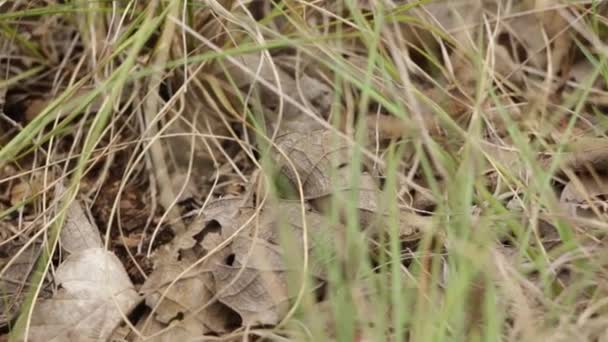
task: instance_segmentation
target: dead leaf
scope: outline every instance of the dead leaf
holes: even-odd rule
[[[287,265],[280,240],[287,234],[292,237],[293,255],[301,254],[303,246],[303,229],[301,223],[301,207],[299,203],[283,202],[264,210],[257,219],[250,221],[256,211],[242,198],[216,200],[209,204],[202,217],[194,222],[183,236],[177,238],[159,254],[157,267],[142,288],[148,306],[155,308],[154,320],[165,326],[182,317],[195,320],[200,328],[196,333],[223,333],[233,326],[235,321],[233,311],[240,316],[239,325],[270,325],[278,323],[288,309],[290,296],[287,285],[287,273],[297,271]],[[327,226],[323,217],[308,210],[306,216],[310,237],[309,250],[323,238],[332,239],[323,230]],[[200,258],[213,250],[214,254],[207,256],[208,260],[187,272],[183,272]],[[322,274],[322,265],[311,262],[310,268],[313,274]],[[235,235],[225,248],[216,251],[218,245]],[[167,292],[167,286],[173,282],[173,286]],[[165,297],[160,296],[166,292]]]
[[[181,274],[192,265],[192,260],[186,261],[177,261],[173,264],[168,263],[158,266],[148,279],[140,291],[146,297],[146,304],[155,310],[151,319],[165,326],[182,321],[196,322],[198,327],[194,332],[199,335],[211,332],[216,333],[226,332],[231,326],[230,322],[231,318],[230,312],[214,298],[213,289],[213,281],[209,272],[202,266],[194,267],[191,271]]]
[[[11,205],[16,205],[22,202],[31,198],[39,193],[44,187],[40,178],[41,175],[37,174],[33,174],[28,180],[23,180],[15,184],[11,187],[10,196],[10,201]]]
[[[317,198],[331,193],[334,188],[331,183],[332,171],[350,165],[351,159],[351,146],[345,141],[329,130],[318,130],[309,132],[288,132],[276,138],[277,148],[272,155],[280,172],[286,176],[297,189],[298,177],[301,181],[305,198]]]
[[[509,179],[513,178],[521,180],[522,179],[526,179],[529,173],[521,156],[518,149],[513,146],[505,146],[489,143],[482,143],[480,146],[487,159],[489,164],[486,171],[489,176],[490,186],[493,187],[498,184],[498,178],[504,178]]]
[[[350,181],[352,172],[349,167],[344,167],[337,170],[335,178],[332,185],[332,192],[327,195],[318,197],[311,200],[312,205],[321,212],[330,213],[332,207],[335,203],[331,202],[337,199],[338,203],[336,207],[341,208],[341,221],[346,224],[347,218],[346,210],[347,202],[353,199],[356,191],[358,200],[357,207],[359,210],[361,229],[369,229],[374,222],[385,211],[381,204],[384,202],[383,195],[376,180],[368,173],[364,172],[359,175],[359,181],[355,185]]]
[[[88,248],[71,255],[58,267],[55,273],[55,282],[58,288],[52,299],[42,300],[36,304],[31,320],[29,341],[93,341],[106,340],[117,326],[136,304],[140,300],[126,272],[119,259],[112,253],[101,248]]]
[[[183,320],[177,320],[167,324],[163,324],[158,321],[145,316],[139,323],[137,327],[145,338],[142,339],[134,333],[127,337],[128,341],[164,342],[183,341],[199,341],[204,340],[204,336],[205,332],[202,324],[193,317],[187,318]]]
[[[207,264],[216,258],[221,258],[227,251],[221,250],[211,257],[211,261],[203,263],[195,267],[190,267],[200,258],[206,255],[216,245],[208,243],[215,237],[220,240],[220,229],[225,226],[232,226],[236,224],[241,207],[247,207],[249,203],[246,198],[236,197],[216,200],[209,203],[202,216],[194,221],[184,233],[174,238],[172,242],[159,248],[153,256],[155,263],[154,270],[140,290],[146,300],[146,304],[154,310],[146,326],[154,332],[154,326],[164,327],[185,320],[189,328],[180,327],[174,333],[168,332],[158,341],[164,341],[163,338],[176,338],[188,333],[190,337],[197,337],[208,332],[219,333],[225,332],[234,325],[234,314],[214,297],[214,286],[211,272],[208,268]]]
[[[89,248],[97,248],[103,245],[98,228],[92,225],[79,202],[73,201],[67,209],[65,224],[60,233],[60,242],[63,249],[70,253],[80,252]],[[58,184],[56,194],[58,195],[65,191],[64,187]]]
[[[206,235],[212,233],[219,233],[224,229],[231,229],[237,225],[239,221],[242,209],[252,208],[251,198],[245,197],[226,197],[212,201],[205,207],[202,215],[191,223],[188,230],[184,233],[176,237],[170,244],[160,247],[155,253],[154,258],[160,265],[168,260],[176,260],[185,258],[183,257],[196,258],[201,254],[202,250],[195,250],[197,246],[202,247],[204,251],[208,251],[213,247],[207,248],[202,245]]]
[[[40,299],[34,307],[28,338],[32,341],[91,341],[106,340],[123,319],[140,300],[121,262],[113,253],[102,248],[102,244],[97,228],[89,222],[79,202],[72,201],[66,213],[66,224],[61,232],[60,239],[61,243],[70,254],[58,267],[54,274],[55,292],[51,299]],[[65,200],[60,196],[67,191],[60,183],[56,189],[56,201]]]
[[[289,273],[298,280],[301,275],[301,263],[304,244],[301,208],[301,203],[282,201],[263,210],[258,218],[246,226],[243,231],[236,236],[221,258],[214,259],[209,266],[212,270],[216,294],[219,300],[240,315],[243,325],[275,325],[281,320],[289,308],[289,300],[295,295],[288,285]],[[306,210],[306,218],[308,233],[308,252],[312,255],[315,246],[321,243],[332,245],[338,254],[340,249],[335,236],[342,230],[338,227],[330,226],[322,216],[310,210]],[[324,261],[311,257],[309,268],[312,274],[322,278]],[[241,218],[241,223],[245,223],[252,215],[254,211],[244,211]],[[234,232],[222,229],[222,240],[227,239]],[[284,248],[289,248],[290,254],[284,254]]]
[[[572,142],[567,144],[564,152],[553,156],[542,163],[545,165],[549,165],[555,158],[559,158],[560,163],[559,164],[560,169],[570,169],[576,172],[587,172],[591,169],[598,171],[603,171],[608,170],[608,139],[600,138],[579,138]]]
[[[592,175],[582,175],[575,179],[571,180],[562,191],[560,198],[560,204],[568,214],[574,217],[579,217],[592,218],[597,217],[596,213],[601,215],[608,212],[608,203],[606,200],[608,196],[608,178],[602,175],[597,178]]]

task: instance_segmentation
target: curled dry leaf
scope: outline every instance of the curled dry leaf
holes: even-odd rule
[[[59,288],[51,300],[43,300],[36,304],[31,320],[29,341],[95,341],[106,340],[115,328],[138,302],[139,298],[126,272],[119,259],[112,253],[101,248],[88,248],[71,255],[58,267],[55,273],[55,282]]]

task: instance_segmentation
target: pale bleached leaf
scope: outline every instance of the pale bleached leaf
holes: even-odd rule
[[[38,301],[33,312],[29,333],[29,341],[51,341],[55,342],[74,341],[102,341],[107,339],[115,328],[140,300],[120,260],[112,253],[101,248],[88,248],[68,256],[55,272],[56,292],[51,299]]]
[[[60,242],[63,249],[70,253],[74,253],[82,251],[89,248],[98,248],[104,245],[103,244],[98,229],[90,221],[81,205],[78,201],[72,201],[67,210],[65,224],[61,231]]]

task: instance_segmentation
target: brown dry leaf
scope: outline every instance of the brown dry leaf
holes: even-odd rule
[[[220,301],[240,315],[243,325],[273,325],[278,323],[286,313],[289,307],[289,301],[294,294],[289,291],[288,282],[290,272],[297,278],[301,277],[301,263],[304,244],[301,212],[302,208],[300,203],[283,201],[264,210],[235,237],[223,258],[216,258],[209,266],[212,270],[217,295]],[[335,248],[337,241],[333,236],[340,231],[340,227],[332,227],[326,223],[325,217],[306,209],[306,220],[308,232],[308,250],[310,254],[318,243],[330,244]],[[323,261],[315,262],[315,258],[311,258],[310,272],[320,278],[323,277]],[[241,224],[245,223],[254,213],[253,209],[242,213]],[[222,239],[226,239],[236,231],[222,228]],[[283,252],[286,244],[291,252],[287,256]]]
[[[202,251],[196,249],[204,239],[205,234],[218,231],[223,227],[230,227],[236,224],[240,213],[240,208],[247,208],[251,206],[251,199],[243,197],[227,197],[212,201],[205,207],[202,215],[189,225],[189,229],[182,234],[176,237],[169,244],[161,246],[154,252],[153,259],[156,265],[161,265],[168,262],[171,263],[179,259],[183,259],[186,254],[188,258],[199,258]]]
[[[150,342],[162,342],[185,341],[199,341],[204,340],[204,336],[205,332],[202,324],[193,317],[187,318],[183,320],[175,321],[167,325],[151,318],[147,315],[138,322],[137,328],[145,338],[141,338],[136,334],[132,333],[124,340],[135,342],[143,341]]]
[[[228,198],[211,202],[200,219],[195,220],[183,236],[176,237],[172,243],[161,248],[155,257],[157,261],[156,269],[141,289],[146,297],[146,303],[155,310],[152,325],[165,327],[186,319],[190,328],[180,328],[175,334],[193,337],[212,332],[219,333],[226,332],[236,324],[249,325],[270,325],[278,323],[288,309],[290,296],[287,287],[287,273],[295,270],[287,266],[280,242],[286,233],[293,238],[294,255],[303,249],[303,229],[301,225],[301,207],[299,203],[282,202],[272,209],[265,209],[258,217],[254,217],[256,211],[250,207],[247,198]],[[326,225],[323,217],[307,210],[306,216],[310,235],[316,239],[309,241],[309,249],[324,236],[322,229]],[[206,261],[186,272],[186,268],[212,251]],[[232,236],[234,237],[227,246],[219,250],[214,249]],[[321,264],[311,266],[313,274],[321,274]],[[173,285],[167,292],[167,286],[175,281]],[[166,292],[165,297],[161,299],[161,295]],[[241,317],[235,319],[235,313]],[[168,336],[176,337],[167,332]]]
[[[33,174],[28,180],[24,180],[15,184],[11,187],[10,196],[10,202],[13,206],[18,204],[26,200],[31,198],[40,192],[43,188],[42,180],[39,174]]]
[[[559,166],[562,170],[566,169],[570,169],[576,172],[586,172],[592,169],[598,171],[603,171],[608,170],[608,139],[600,138],[579,138],[572,142],[567,144],[565,152],[559,155],[556,155],[551,158],[544,161],[544,165],[549,165],[552,161],[552,159],[559,158],[560,162]]]
[[[273,155],[281,173],[287,177],[293,186],[297,188],[298,176],[302,184],[304,195],[316,209],[322,212],[327,212],[331,206],[331,196],[340,193],[346,198],[350,198],[350,194],[355,188],[359,191],[358,202],[361,227],[367,228],[375,222],[382,226],[385,210],[379,206],[382,201],[382,194],[378,184],[369,173],[363,172],[357,185],[351,184],[351,149],[350,145],[331,131],[327,130],[321,130],[308,133],[290,132],[277,138],[278,150]],[[420,225],[424,219],[410,221],[414,214],[403,212],[404,217],[408,217],[408,220],[402,220],[402,232],[404,236],[410,236],[420,231],[425,224]]]
[[[582,175],[575,179],[570,181],[563,190],[560,196],[560,204],[568,214],[574,217],[581,217],[592,218],[597,217],[596,212],[601,215],[608,212],[608,202],[605,200],[608,195],[608,178],[603,175],[596,178],[592,175]]]
[[[198,329],[187,329],[194,333],[193,337],[212,332],[217,333],[226,332],[231,326],[231,312],[213,298],[213,280],[208,270],[203,266],[195,267],[184,273],[192,265],[192,260],[187,261],[181,260],[172,264],[166,263],[157,267],[148,279],[140,291],[145,296],[147,305],[155,310],[150,320],[155,322],[150,324],[158,324],[166,326],[187,321],[192,327],[195,321]],[[168,289],[173,282],[175,283]]]
[[[117,326],[136,304],[140,300],[126,272],[119,259],[112,253],[101,248],[88,248],[71,255],[58,267],[55,273],[55,282],[59,288],[52,299],[42,300],[36,304],[31,320],[29,341],[95,341],[106,340]]]
[[[241,208],[249,205],[248,199],[239,197],[216,200],[208,204],[202,216],[193,222],[184,233],[174,238],[172,242],[159,248],[153,256],[155,263],[154,270],[140,290],[144,297],[148,306],[154,310],[145,328],[151,333],[156,331],[155,327],[165,327],[185,321],[189,328],[181,327],[177,331],[173,328],[160,336],[158,341],[174,338],[187,336],[194,338],[210,332],[217,333],[226,332],[234,323],[234,314],[214,298],[214,286],[212,276],[206,264],[217,258],[221,258],[226,252],[222,250],[214,254],[210,261],[191,267],[197,260],[205,255],[217,245],[208,242],[218,240],[221,227],[236,225]]]
[[[351,146],[345,141],[329,130],[318,130],[305,133],[295,132],[290,132],[277,137],[277,150],[272,154],[281,173],[289,179],[293,185],[297,187],[299,175],[305,198],[316,198],[330,194],[334,189],[330,178],[332,171],[349,165],[351,160]]]

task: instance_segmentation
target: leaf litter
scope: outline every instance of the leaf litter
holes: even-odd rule
[[[61,232],[60,244],[68,255],[55,270],[53,279],[54,289],[52,297],[40,301],[34,306],[28,338],[32,341],[91,341],[106,340],[140,300],[121,262],[114,253],[104,248],[97,227],[90,223],[79,203],[71,202],[66,213],[66,223]],[[59,185],[56,194],[58,199],[65,190]]]
[[[119,339],[164,341],[189,340],[280,326],[299,302],[304,270],[314,279],[306,291],[321,297],[327,296],[327,264],[346,262],[346,227],[352,220],[347,209],[354,197],[360,231],[368,243],[377,245],[389,234],[390,208],[397,201],[399,242],[421,242],[401,248],[405,258],[417,259],[423,274],[433,243],[449,256],[460,243],[436,225],[452,219],[443,212],[450,180],[434,159],[426,172],[417,153],[406,153],[399,167],[399,196],[410,198],[387,200],[386,176],[382,159],[389,147],[404,143],[411,149],[420,137],[419,126],[398,118],[373,100],[365,110],[366,146],[353,145],[356,87],[336,94],[331,69],[295,48],[268,53],[248,53],[233,57],[238,63],[210,63],[186,96],[175,95],[191,70],[176,70],[160,86],[159,99],[178,103],[162,120],[169,179],[141,178],[154,167],[128,166],[123,173],[102,174],[115,195],[128,183],[128,194],[149,187],[153,203],[158,199],[155,182],[170,181],[175,200],[187,228],[172,234],[175,221],[164,221],[145,200],[114,201],[101,195],[91,202],[99,228],[88,217],[80,200],[70,204],[60,238],[61,256],[56,256],[31,318],[30,340],[74,341]],[[424,49],[435,62],[419,62],[420,55],[408,61],[422,120],[432,140],[445,149],[443,161],[459,160],[466,140],[460,135],[482,111],[484,123],[482,141],[476,148],[482,160],[483,185],[509,213],[542,239],[552,234],[553,243],[540,243],[549,253],[560,248],[558,225],[546,208],[536,208],[523,196],[537,172],[531,164],[544,171],[555,162],[557,169],[550,185],[566,217],[591,219],[600,227],[606,210],[606,137],[597,126],[606,84],[601,77],[593,82],[587,105],[578,109],[569,99],[594,72],[596,66],[572,51],[581,37],[572,34],[570,15],[583,15],[589,8],[539,1],[487,2],[427,3],[412,8],[416,24],[398,22],[401,37],[413,50]],[[513,322],[512,338],[557,336],[541,327],[542,311],[551,305],[538,293],[542,278],[535,274],[523,282],[511,276],[520,269],[530,269],[510,243],[519,232],[511,232],[497,241],[491,260],[495,280],[510,309],[506,314]],[[24,288],[42,246],[37,240],[13,258],[24,242],[14,238],[2,242],[2,288],[6,290],[2,322],[8,326],[18,312]],[[2,128],[14,133],[16,125],[31,122],[56,96],[27,91],[33,81],[1,90]],[[261,200],[266,194],[253,177],[260,151],[267,151],[278,176],[288,181],[291,194],[288,198]],[[576,252],[561,258],[546,257],[556,291],[575,298]],[[360,39],[345,38],[342,54],[354,76],[367,76],[368,61]],[[412,110],[416,108],[403,93],[411,90],[386,81],[385,71],[374,67],[370,72],[374,89]],[[24,199],[40,197],[41,188],[34,182],[19,182],[4,191],[1,206],[18,206]],[[602,235],[593,236],[585,221],[578,221],[574,234],[590,237],[578,253],[601,254]],[[589,304],[578,321],[563,323],[571,334],[585,330],[580,327],[606,326],[594,317],[598,308]],[[70,49],[67,37],[53,38],[40,49],[54,65],[60,62],[63,49]],[[138,137],[138,120],[128,119],[113,126],[107,141],[116,142],[131,134]],[[329,15],[347,16],[336,4],[306,14],[310,23],[327,22]],[[353,295],[363,313],[371,307],[365,286],[353,287]],[[488,202],[472,205],[471,221],[482,226]],[[147,269],[135,262],[141,281],[125,270],[125,263],[143,259],[152,265]],[[486,62],[471,58],[480,41],[487,43]],[[228,46],[212,23],[197,28]],[[450,264],[442,259],[441,286],[449,286]],[[212,6],[194,14],[205,18],[227,14]],[[254,129],[246,112],[259,110],[263,123]],[[353,163],[354,148],[366,149],[365,156],[361,166]],[[132,161],[143,149],[140,143],[125,148]],[[527,131],[526,141],[514,141],[513,126]],[[438,178],[439,192],[434,194],[424,172]],[[516,143],[531,145],[540,152],[525,156]],[[366,16],[376,10],[374,2],[360,1]],[[0,222],[15,232],[17,215]],[[273,27],[289,27],[290,22],[270,17]],[[388,34],[378,50],[382,57],[390,47]],[[245,24],[227,20],[226,27],[249,30]],[[327,300],[318,299],[317,307],[327,318]],[[334,339],[339,329],[329,321],[328,333]],[[117,206],[128,213],[110,221]],[[584,336],[594,338],[601,328],[587,329]],[[87,111],[98,112],[101,103],[97,98]],[[26,202],[21,217],[37,208]],[[30,33],[35,37],[50,35],[42,28]],[[365,329],[358,329],[357,340],[374,339],[363,335]],[[432,146],[423,142],[421,149],[432,156]],[[142,299],[144,312],[131,316]],[[336,114],[339,129],[328,127]],[[354,168],[359,177],[356,185],[350,180]],[[79,101],[80,91],[75,101],[65,104],[67,110]],[[158,239],[156,229],[170,233]],[[117,239],[115,225],[123,226]],[[268,136],[262,139],[258,130],[265,130]],[[577,120],[569,124],[573,111]]]

